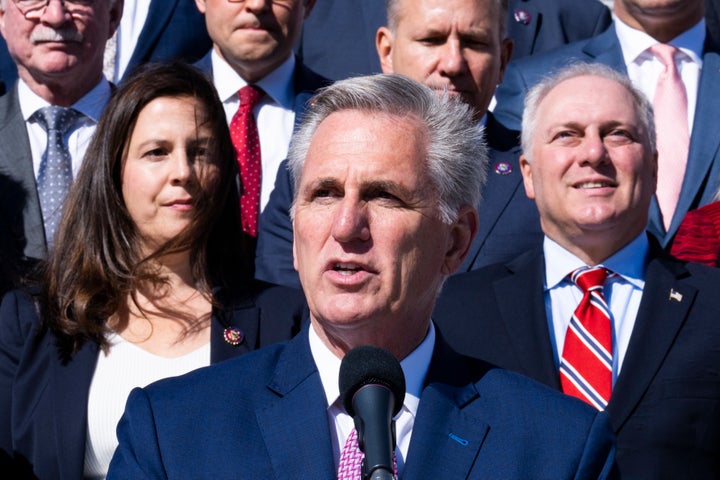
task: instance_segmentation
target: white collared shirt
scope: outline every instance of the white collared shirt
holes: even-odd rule
[[[663,64],[654,56],[646,50],[659,42],[644,32],[635,29],[615,18],[614,24],[620,44],[628,74],[634,85],[644,93],[652,103],[654,96],[658,78],[665,68]],[[704,18],[697,24],[668,43],[680,49],[684,55],[677,55],[675,59],[678,70],[686,89],[688,104],[688,131],[692,132],[694,114],[697,101],[697,95],[702,66],[703,51],[706,32],[706,26]]]
[[[113,81],[116,81],[122,77],[129,63],[147,19],[151,0],[124,0],[122,17],[117,33],[116,61],[115,74]]]
[[[103,78],[95,87],[71,107],[84,115],[65,136],[72,161],[73,179],[76,176],[100,117],[111,96],[110,84]],[[47,101],[35,94],[23,80],[18,79],[18,94],[21,112],[26,125],[33,159],[33,166],[36,180],[39,172],[42,155],[46,151],[47,139],[47,134],[41,125],[36,121],[30,121],[37,110],[50,105]]]
[[[287,156],[288,149],[294,126],[295,117],[294,106],[295,94],[293,84],[293,77],[295,66],[295,59],[292,54],[283,64],[255,84],[263,89],[266,93],[253,111],[257,124],[261,150],[262,171],[261,192],[261,210],[265,208],[274,185],[279,165]],[[223,104],[228,124],[229,125],[239,106],[238,91],[248,84],[213,48],[211,55],[214,84]]]
[[[424,382],[430,364],[435,343],[435,330],[431,321],[428,333],[422,343],[405,358],[400,363],[405,377],[406,392],[402,410],[395,416],[397,445],[395,453],[399,476],[401,474],[407,457],[412,431]],[[338,465],[343,447],[347,438],[354,427],[353,419],[345,411],[339,397],[339,387],[338,383],[341,360],[332,353],[318,336],[312,326],[309,335],[310,346],[313,357],[319,372],[329,407],[327,411],[329,424],[335,426],[331,431],[335,464]]]
[[[613,330],[613,385],[621,369],[636,319],[645,283],[645,273],[649,248],[647,235],[643,233],[637,238],[603,262],[602,265],[617,274],[606,281],[603,294],[611,312],[611,319]],[[567,277],[572,271],[586,265],[583,261],[546,236],[543,245],[545,261],[544,297],[549,330],[556,363],[558,367],[566,332],[573,313],[583,296],[582,290]]]

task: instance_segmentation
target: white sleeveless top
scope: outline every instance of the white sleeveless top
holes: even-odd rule
[[[210,364],[210,342],[203,346],[181,357],[167,358],[152,354],[133,344],[116,334],[111,334],[108,339],[110,346],[108,355],[100,353],[89,391],[88,408],[87,436],[85,450],[84,477],[90,479],[105,479],[112,456],[118,444],[116,436],[116,427],[124,411],[126,401],[131,390],[136,387],[143,387],[157,380],[182,374]]]

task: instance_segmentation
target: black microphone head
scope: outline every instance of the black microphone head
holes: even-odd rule
[[[344,357],[341,364],[339,376],[339,388],[342,401],[346,410],[351,416],[355,416],[352,400],[356,392],[365,385],[374,384],[384,386],[391,391],[395,402],[393,416],[399,412],[403,404],[405,393],[405,378],[401,367],[398,361],[388,350],[373,346],[361,346],[350,350]]]

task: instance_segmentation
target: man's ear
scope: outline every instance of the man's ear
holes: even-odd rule
[[[511,38],[507,38],[502,41],[500,49],[500,53],[501,63],[498,81],[497,83],[498,85],[502,83],[507,66],[512,57],[512,54],[514,50],[514,42]]]
[[[205,0],[195,0],[195,2],[196,6],[201,13],[204,14],[206,13],[206,7]]]
[[[468,205],[464,205],[460,210],[457,218],[451,227],[449,239],[442,271],[443,275],[449,275],[455,272],[461,265],[467,256],[473,241],[478,231],[479,221],[477,209],[473,206]]]
[[[386,27],[380,27],[376,34],[376,48],[381,66],[382,73],[395,73],[393,68],[392,57],[393,40],[392,32]]]
[[[535,199],[534,187],[532,181],[532,168],[530,163],[527,159],[523,153],[519,159],[521,171],[523,178],[523,182],[527,197],[533,200]]]
[[[304,19],[308,18],[316,3],[316,0],[305,0],[305,6]]]
[[[109,11],[109,16],[110,24],[109,33],[108,40],[113,36],[120,24],[122,16],[124,5],[124,0],[115,0],[112,4]],[[107,1],[112,1],[110,0],[104,0]]]

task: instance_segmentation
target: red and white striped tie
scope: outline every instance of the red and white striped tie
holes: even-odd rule
[[[612,331],[610,311],[603,295],[603,287],[609,272],[605,267],[583,267],[572,272],[569,277],[583,292],[583,298],[574,313],[566,334],[560,365],[560,378],[563,392],[581,399],[601,410],[605,409],[609,401],[612,389]]]

